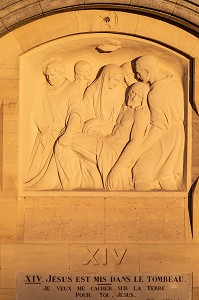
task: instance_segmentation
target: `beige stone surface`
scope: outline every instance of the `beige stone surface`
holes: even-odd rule
[[[151,18],[147,16],[142,15],[138,15],[138,18],[136,30],[136,34],[140,35],[141,36],[146,36],[151,37],[152,33],[155,20],[156,19]]]
[[[60,198],[56,197],[56,199],[52,197],[35,199],[35,198],[26,197],[24,208],[25,212],[24,239],[26,243],[37,243],[41,242],[45,243],[54,242],[58,243],[59,242],[89,242],[93,241],[104,242],[104,200],[99,198],[92,198],[88,199],[80,198]]]
[[[173,14],[177,15],[181,18],[184,19],[186,19],[190,17],[192,18],[193,25],[194,24],[198,25],[198,16],[199,10],[197,5],[197,7],[195,6],[193,1],[189,2],[190,1],[177,0],[175,7],[173,11]],[[183,4],[183,8],[182,10],[182,6]]]
[[[18,164],[17,157],[18,153],[17,146],[18,141],[17,140],[17,130],[18,108],[18,87],[19,81],[14,79],[0,79],[0,95],[2,102],[2,107],[1,105],[2,112],[1,125],[1,129],[2,133],[1,138],[2,143],[1,144],[2,149],[1,150],[2,169],[4,172],[2,175],[1,179],[4,189],[7,185],[7,188],[9,188],[8,180],[10,184],[11,177],[17,178],[17,162]],[[15,180],[15,186],[17,184]]]
[[[193,291],[193,300],[198,300],[199,298],[199,288],[194,288]]]
[[[16,300],[16,290],[14,289],[0,289],[0,300]]]
[[[155,271],[164,272],[182,272],[193,273],[193,286],[198,288],[199,284],[199,244],[189,244],[183,244],[175,245],[177,244],[153,245],[140,245],[140,272],[157,272]]]
[[[131,0],[131,5],[133,6],[140,7],[138,6],[144,7],[148,7],[150,9],[154,9],[154,8],[158,10],[158,13],[160,13],[163,9],[165,12],[172,13],[174,8],[176,4],[175,3],[176,1],[169,2],[164,0],[154,0],[149,2],[149,3],[144,0]]]
[[[86,11],[78,10],[80,11],[76,11],[76,15],[78,27],[78,31],[81,32],[92,32],[92,15],[90,11],[88,10],[84,10]],[[86,23],[85,21],[86,18]]]
[[[139,245],[127,244],[124,243],[120,244],[112,244],[108,243],[104,244],[99,244],[95,243],[89,244],[74,244],[70,245],[70,273],[76,273],[80,272],[85,273],[94,273],[98,274],[102,273],[118,273],[139,272]]]
[[[65,9],[66,7],[66,2],[64,2],[61,0],[52,1],[50,0],[41,0],[40,3],[42,10],[44,14],[44,15],[56,9]],[[67,5],[68,7],[76,5],[78,5],[78,7],[81,7],[81,5],[83,6],[85,2],[84,0],[67,0]]]
[[[18,100],[19,80],[15,79],[0,79],[0,91],[1,101],[2,101],[4,106],[3,109],[4,116],[6,115],[10,115],[10,117],[12,120],[14,116],[12,115],[17,115],[18,113],[18,108],[17,104]]]
[[[10,0],[6,1],[2,0],[1,6],[3,20],[11,30],[15,25],[19,26],[29,21],[33,18],[43,17],[49,13],[54,14],[60,11],[80,9],[86,8],[87,9],[95,8],[118,9],[127,9],[131,11],[137,10],[149,14],[160,16],[165,19],[170,19],[179,24],[183,24],[186,28],[190,28],[198,33],[197,23],[198,25],[198,4],[197,0],[190,2],[181,0],[177,1],[161,0],[146,1],[142,0],[108,0],[110,1],[103,0],[99,1],[93,0],[84,1],[72,0],[68,0],[66,4],[59,0],[49,1],[51,0],[20,0],[22,1]],[[4,34],[4,30],[0,33]]]
[[[193,241],[193,229],[194,231],[192,224],[193,226],[192,222],[192,218],[191,213],[189,209],[189,201],[186,201],[185,204],[185,210],[184,214],[185,224],[185,243],[192,243]]]
[[[0,197],[0,243],[2,244],[6,243],[6,244],[15,242],[16,240],[16,220],[17,216],[16,211],[16,197],[15,199],[5,198],[4,197],[1,192]]]
[[[157,20],[146,16],[139,16],[137,24],[136,33],[142,36],[146,36],[150,38],[154,39],[158,41],[163,42],[176,48],[187,53],[192,53],[194,48],[196,47],[197,39],[196,37],[186,32],[179,28],[162,21]],[[164,35],[161,33],[164,32]]]
[[[192,57],[197,58],[199,59],[199,39],[198,39],[192,50],[190,54]]]
[[[126,18],[126,14],[121,12],[113,11],[103,11],[97,10],[99,11],[91,11],[92,19],[92,31],[108,31],[113,32],[111,31],[118,32],[122,32],[134,34],[136,31],[136,29],[138,17],[136,14],[131,14],[127,23]],[[82,17],[84,17],[84,14],[82,14]],[[130,27],[129,25],[130,22]]]
[[[171,241],[178,243],[185,242],[185,228],[184,211],[185,199],[157,198],[139,198],[135,199],[107,199],[106,204],[106,213],[105,222],[106,226],[105,237],[106,241],[111,242],[160,242],[166,242]]]
[[[166,22],[162,22],[157,20],[154,20],[151,32],[149,36],[149,37],[161,42],[163,42],[176,48],[184,52],[189,53],[191,52],[197,41],[196,37],[186,32],[179,28],[172,25],[168,25]],[[164,32],[164,35],[162,35],[162,32]]]
[[[196,44],[197,38],[181,29],[167,23],[148,17],[135,14],[129,14],[127,17],[126,13],[114,11],[91,10],[87,11],[82,11],[62,13],[57,15],[49,16],[46,18],[35,21],[14,31],[16,38],[24,51],[50,40],[73,33],[95,31],[115,31],[141,35],[150,37],[150,38],[161,41],[188,53],[192,51]],[[160,34],[164,31],[164,35]],[[130,22],[131,26],[128,26]],[[173,33],[175,30],[175,36]]]
[[[174,241],[178,243],[183,242],[190,239],[190,231],[185,228],[189,226],[189,219],[185,223],[184,206],[184,199],[180,199],[172,200],[167,198],[157,199],[153,199],[149,198],[145,199],[107,199],[102,201],[99,199],[58,199],[54,200],[41,198],[39,200],[26,197],[24,207],[24,220],[21,212],[21,217],[22,223],[17,224],[23,238],[23,219],[24,221],[24,236],[25,242],[31,243],[36,242],[43,242],[47,243],[56,242],[87,242],[95,240],[101,242],[147,242],[163,242]],[[23,207],[23,203],[20,199],[20,206]],[[146,229],[145,223],[149,224]],[[95,205],[93,207],[93,201],[95,201]],[[82,219],[83,215],[87,217]],[[22,207],[18,212],[22,211]],[[104,208],[104,201],[106,203]]]
[[[193,98],[193,102],[196,108],[198,115],[199,113],[199,58],[196,58],[194,61],[194,68],[193,72],[194,76],[194,81],[193,86],[194,84]],[[198,50],[199,52],[199,48],[198,46]]]
[[[22,49],[26,51],[38,45],[46,42],[50,40],[56,39],[63,36],[80,32],[104,31],[108,31],[110,32],[114,31],[123,32],[134,34],[137,26],[138,15],[134,14],[129,15],[129,20],[130,21],[126,23],[126,17],[125,13],[120,12],[96,10],[92,11],[82,11],[62,13],[57,15],[48,16],[48,18],[42,19],[32,22],[24,27],[15,30],[14,34]],[[105,21],[107,16],[109,20],[111,21]],[[132,24],[129,27],[129,22]]]
[[[20,243],[24,243],[24,224],[25,220],[24,207],[24,198],[22,197],[18,197],[17,202],[17,221],[16,226],[17,238],[17,242]]]
[[[130,4],[130,0],[116,0],[113,2],[109,0],[110,1],[104,0],[100,1],[100,4],[98,0],[85,0],[85,5],[92,4],[98,4],[98,6],[100,6],[104,4],[107,5],[107,3],[109,3],[113,5],[116,4],[121,4],[128,5]]]
[[[6,28],[1,19],[0,24],[0,32],[3,34],[1,35],[5,34],[8,34],[9,32]]]
[[[136,27],[137,25],[138,15],[134,14],[130,14],[128,22],[126,20],[126,14],[121,12],[113,11],[94,10],[92,11],[77,11],[77,17],[79,29],[80,32],[91,31],[91,32],[98,31],[106,31],[110,32],[114,31],[130,33],[132,34],[135,33]],[[131,26],[128,26],[130,22]]]
[[[198,166],[199,158],[199,149],[198,145],[199,141],[199,119],[198,114],[193,111],[193,117],[192,128],[192,132],[193,136],[192,137],[193,141],[192,146],[192,182],[195,182],[199,175],[199,164]]]
[[[1,127],[0,144],[3,139],[3,173],[4,189],[0,196],[1,279],[0,300],[15,300],[15,272],[89,272],[129,272],[130,267],[132,272],[194,272],[194,286],[199,287],[199,240],[198,205],[199,199],[197,191],[194,198],[194,241],[191,240],[188,216],[185,201],[169,198],[151,199],[147,197],[146,201],[130,199],[77,198],[65,197],[59,200],[55,197],[18,199],[16,204],[18,177],[18,158],[17,154],[18,140],[17,132],[18,120],[18,108],[17,104],[18,97],[19,57],[22,53],[41,44],[69,34],[94,30],[101,30],[114,32],[118,30],[139,35],[160,41],[187,53],[194,57],[199,58],[199,44],[198,39],[187,32],[161,21],[141,15],[130,14],[129,18],[132,22],[126,22],[125,13],[116,13],[121,17],[116,26],[112,23],[108,25],[103,21],[104,11],[101,19],[97,18],[98,12],[86,11],[63,13],[41,19],[18,29],[2,38],[0,42],[0,96],[4,103],[1,115],[0,125],[4,125],[3,132]],[[193,113],[193,122],[192,181],[195,181],[199,174],[198,159],[199,126],[198,115]],[[195,72],[195,93],[194,100],[197,101],[199,93],[199,66]],[[115,250],[121,255],[126,247],[129,255],[125,256],[122,264],[118,265]],[[95,257],[100,265],[83,265],[82,261],[87,262],[97,250]],[[144,239],[142,234],[147,232],[143,217],[147,222],[148,237],[154,244],[146,244],[150,241]],[[199,300],[199,288],[193,288],[193,300]],[[14,13],[7,21],[9,26],[18,21]],[[135,240],[134,233],[140,238],[142,242]],[[9,245],[17,240],[20,245]],[[78,243],[69,245],[61,244],[67,242]],[[163,236],[171,243],[166,245]],[[173,11],[173,5],[167,8]],[[114,245],[107,242],[118,242]],[[91,251],[91,257],[88,251],[85,247]],[[198,59],[194,64],[198,66]],[[152,208],[147,208],[150,203]],[[155,2],[158,6],[160,1]],[[5,26],[0,26],[4,30]]]
[[[15,300],[16,298],[15,289],[0,289],[0,300]],[[199,289],[195,288],[193,290],[192,300],[198,300],[199,296]]]
[[[17,133],[17,121],[10,121],[8,120],[4,122],[4,126],[3,145],[3,186],[4,190],[8,190],[17,191],[17,187],[18,167],[18,154]]]
[[[76,12],[68,12],[66,13],[58,14],[42,19],[35,21],[29,24],[14,31],[14,34],[18,42],[23,50],[26,51],[30,49],[46,42],[50,40],[57,39],[57,38],[76,33],[78,33],[78,28],[76,16]]]
[[[0,190],[2,190],[3,180],[3,105],[1,102],[0,107]]]
[[[199,217],[198,219],[199,211],[199,184],[198,179],[193,193],[193,202],[192,206],[193,212],[193,240],[195,243],[199,243]]]
[[[14,13],[18,12],[19,15],[21,15],[21,9],[23,8],[27,9],[27,8],[31,10],[32,4],[37,3],[38,5],[38,0],[23,0],[19,2],[20,1],[15,1],[15,0],[11,2],[12,1],[8,0],[7,3],[2,3],[1,6],[1,10],[0,14],[1,18],[6,16],[11,15]],[[32,8],[32,13],[34,12],[34,8]],[[35,13],[37,13],[37,11],[35,8]],[[24,11],[25,13],[25,10]]]
[[[35,272],[40,273],[44,272],[61,273],[67,273],[69,269],[69,249],[67,245],[51,244],[52,245],[33,244],[27,245],[23,244],[23,245],[16,244],[14,245],[1,245],[1,288],[15,288],[16,284],[16,272],[34,273]]]
[[[16,2],[18,1],[16,0],[2,0],[0,5],[0,9],[2,9],[6,7],[15,3]]]
[[[24,0],[16,3],[16,7],[17,6],[19,2],[21,4],[22,2],[22,6],[21,8],[19,7],[13,11],[12,10],[11,12],[9,7],[4,10],[1,11],[5,13],[5,14],[3,17],[3,21],[6,27],[7,28],[11,29],[13,27],[19,26],[21,22],[26,22],[33,17],[41,15],[42,17],[42,13],[41,8],[39,2],[37,2],[34,0]],[[7,12],[8,10],[8,14]]]
[[[17,124],[18,118],[18,99],[19,81],[16,79],[0,79],[0,94],[2,101],[2,114],[3,112],[2,121],[2,134],[3,132],[2,139],[3,143],[2,145],[3,167],[3,188],[9,190],[12,186],[12,189],[16,189],[17,184],[18,162],[18,133],[17,128],[18,122]]]
[[[19,54],[20,56],[22,54],[22,50],[19,45],[14,36],[12,33],[10,33],[0,40],[0,50],[1,48],[0,55],[0,78],[5,80],[8,79],[18,79],[19,77],[19,65],[18,67],[19,59]]]

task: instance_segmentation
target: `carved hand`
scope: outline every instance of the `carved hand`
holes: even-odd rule
[[[66,132],[60,137],[59,136],[58,142],[59,144],[65,147],[69,147],[71,144],[71,136],[72,138],[71,134],[70,134]]]
[[[84,126],[83,131],[85,133],[89,133],[91,131],[92,133],[92,128],[96,121],[96,119],[91,119],[87,121]]]
[[[104,136],[104,140],[109,143],[112,144],[114,144],[116,141],[116,139],[114,135],[109,135],[105,137]]]

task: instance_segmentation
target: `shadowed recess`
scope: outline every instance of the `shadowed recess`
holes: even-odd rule
[[[192,235],[193,237],[193,199],[194,193],[198,180],[198,178],[193,184],[190,189],[189,193],[188,194],[188,206],[189,216],[191,229]]]

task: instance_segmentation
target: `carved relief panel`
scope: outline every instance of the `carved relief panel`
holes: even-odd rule
[[[186,191],[189,183],[190,157],[188,145],[189,115],[189,60],[181,54],[156,43],[146,40],[126,35],[102,33],[90,33],[63,38],[46,44],[25,54],[21,57],[20,92],[20,187],[21,195],[32,194],[41,192],[97,191],[101,192],[122,191],[134,192],[139,191]]]

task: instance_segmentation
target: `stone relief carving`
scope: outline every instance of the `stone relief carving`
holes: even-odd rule
[[[103,52],[106,53],[115,51],[121,48],[121,42],[119,40],[111,39],[110,38],[108,39],[102,44],[96,47],[96,48],[99,52]]]
[[[151,55],[144,55],[135,59],[134,71],[131,62],[124,62],[121,66],[111,63],[101,67],[95,79],[92,64],[85,60],[78,60],[74,66],[74,81],[65,78],[64,61],[57,57],[50,59],[44,67],[43,72],[46,82],[42,85],[32,113],[37,132],[31,155],[26,178],[24,185],[25,190],[140,190],[182,190],[184,181],[183,176],[185,136],[184,127],[184,98],[182,86],[170,72],[160,69],[156,58]]]

